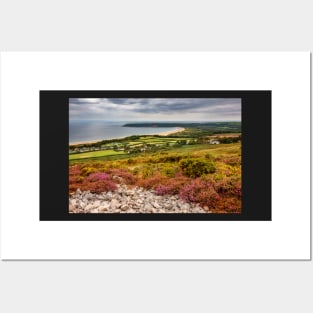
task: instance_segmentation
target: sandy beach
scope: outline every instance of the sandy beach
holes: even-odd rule
[[[184,131],[186,129],[181,127],[177,129],[172,131],[158,133],[157,135],[164,136],[170,135],[175,133]]]
[[[100,140],[86,141],[79,142],[75,142],[69,143],[70,146],[75,145],[85,144],[89,144],[96,143],[102,141],[101,138]]]
[[[164,132],[152,134],[150,135],[154,135],[165,136],[170,135],[175,133],[184,131],[185,129],[186,128],[179,127],[178,129],[171,131]],[[96,140],[88,141],[77,142],[69,143],[70,146],[76,145],[87,144],[91,144],[96,143],[102,141],[101,138],[100,140]],[[125,138],[127,137],[120,137],[116,138],[113,139],[120,139]]]

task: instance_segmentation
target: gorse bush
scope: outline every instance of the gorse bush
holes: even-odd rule
[[[179,163],[182,170],[184,174],[185,175],[189,177],[194,178],[200,177],[205,174],[214,173],[216,169],[214,162],[206,160],[198,159],[185,159],[187,160],[183,160]]]
[[[155,173],[156,168],[155,165],[151,164],[142,164],[144,165],[136,166],[136,167],[132,169],[132,173],[137,176],[146,179],[144,178],[148,178],[154,175]]]
[[[165,163],[167,164],[162,164],[160,167],[160,171],[165,175],[168,177],[175,177],[180,170],[180,167],[175,164],[171,164]]]
[[[210,153],[206,153],[205,155],[205,159],[213,161],[215,160],[214,156]]]
[[[153,166],[149,165],[147,165],[143,167],[141,174],[143,178],[147,178],[150,177],[154,174],[154,170]]]
[[[178,162],[183,158],[185,157],[181,155],[168,155],[166,156],[160,156],[157,160],[158,162],[163,163],[171,163]]]
[[[84,176],[88,176],[89,174],[97,172],[97,169],[93,167],[85,166],[86,167],[82,167],[81,172],[82,175]]]

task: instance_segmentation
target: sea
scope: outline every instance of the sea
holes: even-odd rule
[[[69,143],[72,144],[80,142],[84,142],[100,140],[113,139],[121,138],[133,135],[149,135],[172,131],[179,129],[179,127],[122,127],[127,123],[132,123],[127,121],[123,122],[114,122],[90,120],[69,120]]]

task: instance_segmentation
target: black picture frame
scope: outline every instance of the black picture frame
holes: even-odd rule
[[[40,120],[40,178],[40,211],[39,217],[40,221],[271,221],[272,215],[271,200],[272,196],[271,165],[271,104],[272,94],[271,90],[227,91],[195,90],[151,90],[147,91],[137,90],[100,91],[62,90],[43,90],[39,92]],[[190,214],[167,214],[155,213],[139,214],[134,213],[126,214],[113,213],[97,214],[69,214],[68,209],[68,170],[69,166],[68,153],[69,142],[68,138],[69,128],[69,98],[241,98],[242,106],[242,213],[238,214]]]

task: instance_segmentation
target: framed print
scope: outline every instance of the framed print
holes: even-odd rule
[[[306,52],[2,52],[1,60],[1,258],[7,260],[36,260],[40,259],[77,260],[310,260],[310,53]]]
[[[51,164],[40,162],[40,220],[271,220],[271,91],[40,91],[40,160],[50,159],[52,145],[60,155],[53,160],[55,168],[51,172]],[[58,190],[52,201],[46,198],[52,185]],[[55,118],[59,119],[60,132],[51,132]]]

